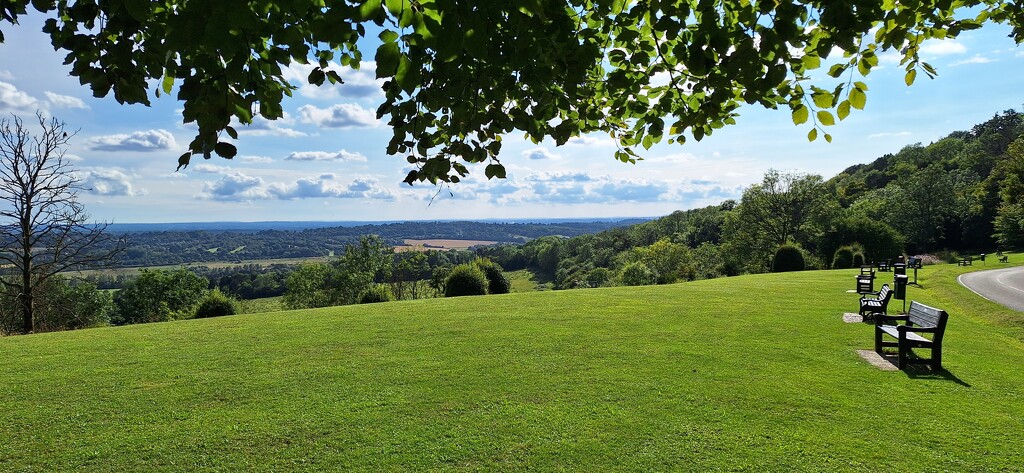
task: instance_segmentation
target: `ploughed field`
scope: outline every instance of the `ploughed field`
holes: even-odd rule
[[[869,365],[854,352],[872,348],[872,326],[842,321],[842,313],[857,310],[853,269],[735,277],[656,287],[626,287],[425,300],[239,316],[14,337],[0,338],[0,471],[276,471],[452,469],[697,470],[1007,471],[1024,466],[1024,343],[1024,316],[979,298],[954,282],[957,274],[982,267],[926,266],[909,297],[948,310],[943,372],[886,372]]]

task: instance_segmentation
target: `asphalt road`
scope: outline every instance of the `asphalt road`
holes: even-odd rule
[[[1015,267],[966,273],[959,276],[958,281],[967,288],[985,298],[1015,310],[1024,312],[1024,266],[1020,267]]]

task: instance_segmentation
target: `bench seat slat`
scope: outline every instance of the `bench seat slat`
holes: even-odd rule
[[[923,342],[932,343],[932,341],[926,338],[912,332],[906,332],[906,339],[915,342]],[[899,338],[899,332],[896,328],[896,326],[882,326],[878,328],[880,329],[894,338]]]

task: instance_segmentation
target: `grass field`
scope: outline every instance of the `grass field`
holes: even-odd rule
[[[666,286],[554,291],[452,299],[438,299],[195,320],[0,339],[0,437],[0,471],[120,471],[503,470],[988,471],[1018,471],[1024,463],[1024,316],[979,298],[954,282],[956,274],[978,268],[926,267],[908,296],[951,312],[943,354],[947,372],[884,372],[859,359],[854,350],[872,348],[872,327],[841,322],[841,313],[857,310],[853,269],[735,277]]]

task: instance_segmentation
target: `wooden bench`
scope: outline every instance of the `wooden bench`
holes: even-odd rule
[[[874,314],[878,313],[883,314],[887,313],[887,305],[893,294],[889,284],[883,284],[877,293],[869,293],[875,297],[862,296],[860,299],[860,308],[859,315],[865,315]]]
[[[957,262],[958,266],[965,266],[972,265],[972,258],[970,257],[966,257],[961,259]]]
[[[1005,255],[999,258],[999,262],[1004,263],[1008,263],[1008,256]]]
[[[876,263],[876,265],[879,271],[884,272],[888,272],[890,269],[890,263],[887,261],[881,261]]]
[[[882,354],[883,347],[898,347],[897,367],[902,370],[909,364],[929,364],[933,370],[941,370],[942,341],[948,315],[945,311],[922,304],[912,300],[908,314],[900,316],[879,315],[875,317],[875,352]],[[911,348],[927,348],[931,350],[931,359],[910,359]],[[882,341],[885,335],[895,338],[895,342]],[[931,339],[925,337],[920,334],[931,334]],[[903,324],[891,324],[900,321],[906,322]]]

